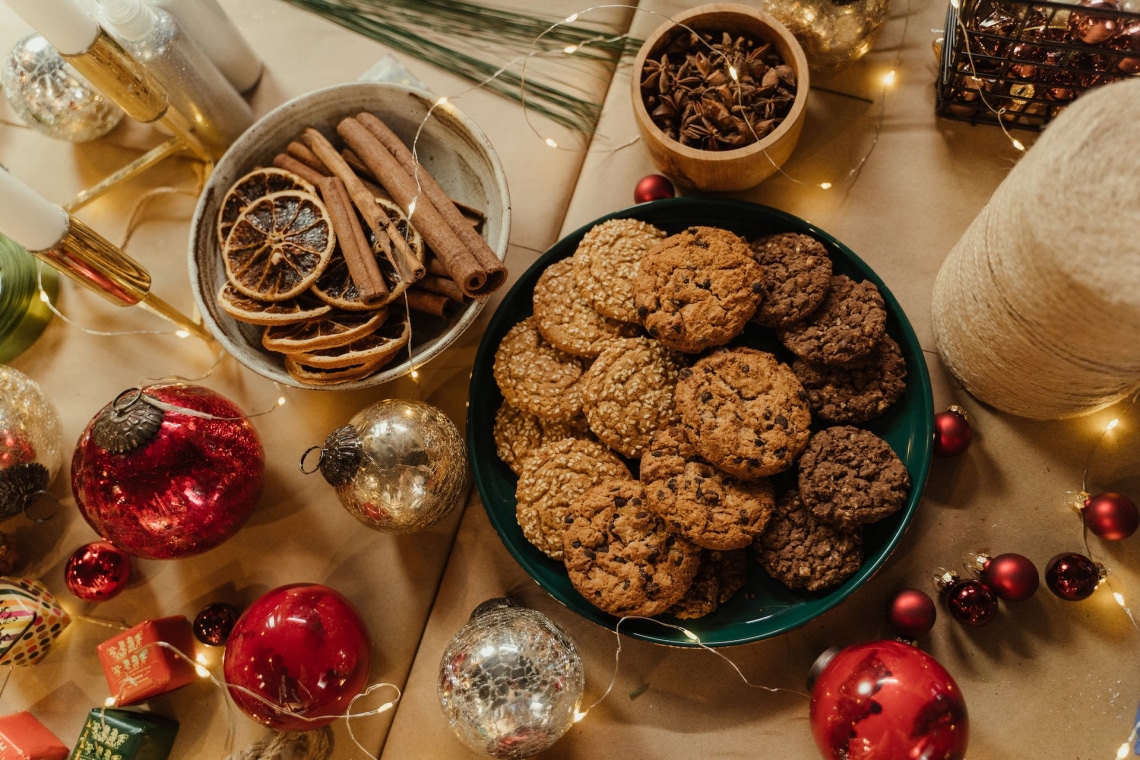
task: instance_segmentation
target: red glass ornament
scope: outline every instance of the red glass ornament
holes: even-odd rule
[[[926,634],[933,628],[937,614],[936,606],[930,596],[921,590],[913,588],[905,588],[895,594],[891,599],[888,606],[888,620],[894,631],[900,636],[910,639]]]
[[[981,581],[974,579],[962,579],[954,582],[946,588],[943,594],[950,615],[961,624],[972,626],[981,626],[991,621],[998,611],[998,598],[993,589]]]
[[[675,197],[675,189],[673,183],[665,176],[658,174],[654,174],[643,177],[636,185],[634,192],[635,203],[641,203]]]
[[[82,433],[74,454],[71,471],[72,489],[85,520],[104,538],[133,555],[153,559],[172,559],[198,554],[219,545],[238,530],[255,508],[262,490],[265,466],[262,446],[254,428],[238,407],[214,391],[198,386],[172,384],[125,392],[100,412]]]
[[[219,602],[204,607],[195,617],[193,624],[194,635],[199,642],[209,646],[220,646],[226,643],[239,617],[239,610],[231,604]]]
[[[1140,525],[1140,511],[1135,503],[1125,495],[1113,492],[1106,492],[1088,498],[1084,503],[1082,514],[1085,524],[1091,532],[1105,540],[1122,540],[1132,535]]]
[[[318,584],[295,584],[272,589],[255,602],[240,616],[225,645],[223,674],[235,704],[253,720],[282,731],[300,731],[318,728],[345,714],[349,703],[364,688],[371,666],[371,646],[365,625],[349,601],[335,590]]]
[[[968,715],[963,695],[950,674],[932,657],[916,647],[901,642],[884,640],[860,643],[841,650],[823,667],[812,688],[810,719],[814,738],[823,756],[831,760],[869,760],[892,759],[961,760],[966,752],[968,737]]]
[[[66,586],[77,598],[87,601],[105,601],[115,596],[126,587],[131,571],[130,556],[110,543],[103,541],[86,544],[73,552],[65,564],[64,577]]]
[[[1071,552],[1059,554],[1049,560],[1044,573],[1046,584],[1052,593],[1064,600],[1078,601],[1088,598],[1097,588],[1101,579],[1101,568],[1089,558],[1078,553]]]
[[[1033,562],[1022,555],[1014,553],[1005,553],[982,560],[982,576],[986,584],[1002,599],[1008,601],[1024,601],[1033,596],[1039,586],[1039,574]]]
[[[956,406],[951,406],[948,410],[936,414],[934,418],[935,433],[933,450],[936,455],[949,457],[959,455],[968,447],[972,439],[972,431],[968,421],[968,416],[963,408]]]
[[[1096,10],[1089,12],[1080,12],[1074,11],[1070,14],[1069,27],[1070,32],[1082,42],[1093,45],[1105,42],[1114,36],[1117,30],[1117,24],[1116,17],[1120,10],[1119,5],[1112,0],[1080,0],[1079,6]],[[1095,11],[1107,11],[1099,14]]]

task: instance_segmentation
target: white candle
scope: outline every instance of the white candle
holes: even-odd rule
[[[79,54],[88,50],[98,35],[99,27],[96,21],[90,16],[73,0],[6,0],[7,4],[42,36],[48,40],[58,53],[65,55]]]
[[[69,229],[69,215],[61,208],[49,202],[7,171],[0,168],[0,232],[12,239],[29,251],[34,252],[50,249],[59,243]]]

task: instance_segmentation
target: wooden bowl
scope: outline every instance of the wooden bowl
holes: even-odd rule
[[[788,29],[766,13],[739,4],[708,4],[677,14],[647,37],[634,60],[631,86],[634,115],[643,141],[659,171],[669,177],[680,187],[690,190],[716,192],[738,191],[754,187],[775,172],[790,156],[798,141],[806,113],[806,103],[810,85],[807,60],[801,46]],[[684,145],[666,134],[652,120],[641,94],[642,72],[646,61],[660,56],[662,50],[678,36],[690,33],[684,27],[700,32],[728,32],[744,34],[771,42],[784,61],[796,73],[796,93],[790,111],[775,129],[758,141],[744,147],[727,150],[703,150]]]

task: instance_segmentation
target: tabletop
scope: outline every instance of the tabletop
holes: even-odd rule
[[[1121,604],[1104,588],[1082,603],[1063,601],[1043,589],[1027,602],[1003,604],[991,625],[968,629],[941,612],[933,630],[919,641],[957,680],[969,708],[969,758],[1108,758],[1128,739],[1140,699],[1139,630],[1124,605],[1138,597],[1140,560],[1128,541],[1087,543],[1069,503],[1091,461],[1101,488],[1135,489],[1137,410],[1127,403],[1067,421],[1032,421],[994,410],[963,391],[941,363],[931,328],[931,289],[942,261],[1021,155],[1002,130],[934,116],[935,51],[947,6],[939,0],[896,0],[871,54],[837,73],[815,76],[802,140],[783,170],[752,190],[732,195],[800,216],[844,243],[880,275],[908,316],[926,356],[936,411],[956,403],[968,409],[976,437],[962,456],[935,459],[916,516],[886,565],[850,598],[821,617],[779,637],[725,649],[671,648],[615,635],[562,607],[527,576],[499,540],[474,488],[452,514],[427,531],[399,536],[371,531],[351,518],[323,478],[300,473],[300,455],[375,399],[411,398],[437,405],[463,429],[471,369],[482,334],[506,290],[497,292],[464,337],[411,376],[362,392],[312,391],[278,387],[194,339],[180,339],[149,314],[116,306],[66,281],[57,304],[62,314],[12,366],[36,380],[62,415],[66,462],[49,489],[61,504],[55,518],[39,524],[19,517],[4,524],[23,556],[17,575],[40,579],[58,595],[74,619],[41,663],[12,670],[0,695],[0,713],[29,710],[70,747],[88,714],[109,696],[94,648],[120,627],[168,615],[188,615],[217,600],[244,608],[269,589],[294,581],[328,584],[354,602],[372,637],[372,683],[391,683],[403,691],[394,710],[333,725],[336,758],[474,757],[449,730],[436,693],[441,653],[480,602],[506,594],[563,626],[582,656],[586,679],[583,705],[594,707],[542,757],[816,757],[809,721],[806,679],[813,662],[826,649],[891,636],[884,611],[891,594],[910,585],[937,595],[931,580],[936,567],[960,568],[968,552],[1023,553],[1039,566],[1061,551],[1088,551],[1108,568]],[[295,95],[360,78],[388,55],[479,123],[500,156],[509,182],[513,222],[506,260],[512,282],[559,238],[601,216],[631,206],[635,182],[655,169],[638,138],[629,97],[631,54],[615,64],[545,61],[556,78],[601,107],[597,126],[588,133],[561,125],[413,55],[388,47],[281,0],[222,0],[222,5],[264,62],[263,79],[249,97],[258,116]],[[72,550],[98,537],[77,512],[66,475],[71,445],[95,413],[124,389],[171,376],[195,381],[221,392],[250,414],[266,449],[266,487],[255,514],[236,536],[203,555],[177,560],[137,560],[125,593],[99,605],[69,596],[62,569]],[[165,162],[84,207],[76,215],[148,267],[156,292],[187,313],[194,308],[186,268],[188,232],[200,177],[190,161]],[[6,103],[0,111],[0,163],[52,201],[62,203],[162,138],[152,128],[126,122],[97,143],[65,144],[22,127]],[[224,757],[270,734],[231,706],[218,682],[205,678],[148,704],[182,724],[171,758]],[[552,0],[540,8],[554,22],[575,13],[609,33],[644,37],[667,16],[695,4],[657,0],[595,6]],[[0,4],[0,49],[7,50],[30,29]],[[221,651],[209,649],[205,664],[220,679]],[[1121,423],[1111,439],[1101,435],[1114,417]],[[506,65],[514,54],[492,50]],[[361,710],[384,701],[380,691]]]

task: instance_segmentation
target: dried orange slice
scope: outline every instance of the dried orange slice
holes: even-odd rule
[[[299,190],[316,194],[314,186],[306,180],[292,172],[274,167],[255,169],[238,179],[226,193],[219,207],[217,226],[218,241],[220,245],[224,244],[229,233],[240,214],[253,202],[269,194],[289,190]]]
[[[337,369],[321,369],[306,366],[298,362],[294,356],[286,355],[284,359],[285,367],[293,378],[309,386],[330,386],[362,379],[376,372],[383,362],[368,363]]]
[[[299,323],[268,327],[263,334],[262,345],[270,350],[288,354],[305,353],[345,345],[376,330],[384,323],[388,316],[388,309],[383,308],[370,312],[347,312],[335,310],[320,319]]]
[[[217,294],[217,302],[224,312],[242,322],[260,325],[283,325],[319,319],[332,311],[332,307],[307,291],[296,298],[275,302],[262,301],[245,295],[238,291],[227,281]]]
[[[374,331],[345,345],[293,354],[289,357],[297,364],[316,369],[336,369],[379,362],[380,367],[392,360],[408,342],[411,332],[409,321],[405,312],[393,312],[390,319]]]
[[[317,196],[303,191],[291,190],[269,194],[253,202],[239,215],[222,248],[228,280],[241,293],[264,301],[282,301],[300,295],[314,283],[331,259],[336,241],[327,209]]]

